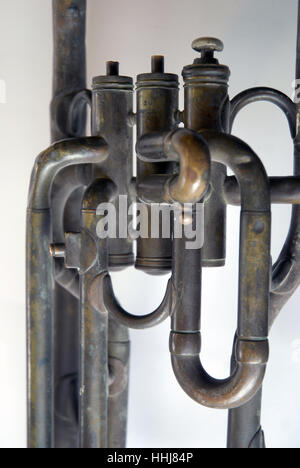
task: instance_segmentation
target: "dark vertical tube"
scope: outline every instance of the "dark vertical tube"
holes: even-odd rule
[[[185,83],[185,101],[184,122],[186,127],[196,131],[205,130],[216,130],[220,132],[228,132],[229,111],[228,82],[230,72],[228,67],[214,63],[203,63],[196,59],[193,65],[186,66],[183,70],[183,76]],[[207,267],[214,267],[225,265],[226,246],[226,206],[222,197],[222,187],[226,174],[226,167],[219,163],[213,162],[211,169],[211,191],[209,196],[205,202],[205,224],[204,245],[202,251],[202,266]]]
[[[79,391],[80,405],[80,448],[107,448],[107,409],[108,387],[108,347],[107,332],[108,320],[106,314],[101,314],[91,306],[88,297],[88,292],[90,283],[95,273],[93,268],[91,271],[81,276],[80,282],[81,306],[80,328],[81,344],[81,366]],[[82,254],[89,255],[84,245],[86,235],[83,232],[83,247]]]
[[[75,95],[86,87],[86,50],[85,45],[86,23],[86,0],[53,0],[53,97],[51,105],[51,141],[57,141],[71,136],[68,128],[69,114],[71,102]],[[79,301],[55,282],[54,289],[54,326],[55,392],[55,440],[54,444],[56,448],[76,448],[78,443],[78,416],[77,412],[78,402],[77,394],[79,362],[79,347],[78,340],[71,339],[79,335]],[[60,216],[64,209],[61,205],[68,201],[60,199],[59,194],[66,177],[63,170],[53,189],[52,198],[52,216],[53,242],[60,242],[55,231],[55,226],[61,224]],[[86,112],[84,108],[80,112],[74,115],[72,125],[78,135],[85,135],[86,117]],[[72,210],[68,210],[65,214],[65,227],[68,231],[74,225]],[[77,204],[80,210],[80,204],[73,198],[73,203]]]
[[[133,82],[132,78],[119,75],[119,62],[107,62],[107,75],[95,77],[93,81],[92,120],[92,134],[104,136],[109,146],[109,157],[105,164],[95,168],[95,174],[99,177],[106,177],[113,181],[118,189],[118,195],[124,197],[122,202],[120,198],[115,201],[117,238],[109,240],[109,269],[123,269],[133,264],[134,260],[132,241],[126,236],[121,237],[119,229],[125,224],[130,200],[126,199],[129,195],[132,176],[133,128],[130,119],[133,112]],[[126,380],[124,388],[111,391],[116,386],[110,387],[108,398],[108,427],[107,442],[109,448],[124,448],[126,444],[128,395],[128,385],[129,351],[130,347],[128,330],[117,323],[110,321],[108,331],[108,363],[112,379],[117,382],[126,375]],[[121,365],[113,365],[117,362]]]
[[[116,229],[117,238],[113,239],[109,239],[109,267],[115,269],[121,269],[134,264],[134,258],[132,246],[132,242],[125,233],[122,238],[119,231],[124,225],[128,224],[127,213],[130,202],[127,198],[130,192],[130,185],[132,177],[133,130],[130,120],[133,110],[133,82],[132,78],[118,75],[118,69],[117,62],[108,62],[107,67],[108,76],[99,76],[93,79],[92,129],[92,134],[95,136],[101,135],[107,142],[109,146],[109,157],[104,166],[100,166],[95,169],[96,177],[106,177],[113,181],[118,188],[118,195],[124,199],[118,198],[115,202],[116,216],[117,222]]]
[[[187,249],[186,246],[187,239],[183,234],[182,238],[173,240],[173,283],[177,298],[176,309],[171,320],[171,331],[178,333],[197,333],[200,331],[201,287],[201,249]]]
[[[263,431],[261,427],[261,413],[262,387],[251,400],[241,407],[234,409],[228,411],[227,447],[232,449],[245,448],[265,448],[265,440]],[[231,360],[231,372],[233,372],[237,364],[235,359],[236,339],[233,346],[233,352]]]
[[[53,378],[53,328],[52,299],[48,294],[53,288],[53,261],[50,255],[49,246],[49,235],[51,226],[49,209],[43,210],[36,210],[29,208],[27,215],[27,291],[27,337],[28,359],[28,448],[53,448],[53,441],[54,429],[53,425],[54,417]],[[45,242],[39,242],[40,238],[44,238]]]
[[[53,99],[51,105],[51,137],[52,141],[57,141],[65,138],[69,136],[67,126],[69,109],[71,101],[75,94],[86,88],[86,54],[85,43],[86,21],[86,0],[53,0],[53,38],[54,44],[53,67]],[[86,120],[85,111],[76,117],[77,123],[73,121],[73,126],[77,128],[77,134],[81,136],[85,134],[85,126]]]
[[[107,269],[108,261],[107,240],[97,239],[96,230],[98,219],[96,215],[96,210],[103,192],[101,185],[92,185],[85,194],[82,212],[81,228],[80,277],[80,367],[79,390],[79,448],[108,448],[107,420],[108,410],[108,317],[106,311],[99,310],[93,305],[101,291],[92,289],[92,282],[99,274]]]
[[[124,327],[110,318],[108,329],[108,364],[110,381],[108,403],[108,448],[126,448],[127,424],[128,402],[129,380],[129,369],[130,347],[128,328]]]
[[[229,411],[227,441],[228,448],[265,448],[265,441],[261,425],[262,387],[254,398],[244,405],[238,408]],[[289,258],[290,254],[289,249],[292,244],[294,249],[294,239],[298,237],[298,233],[300,228],[300,206],[293,206],[292,211],[292,217],[290,231],[285,245],[280,255],[280,258]],[[277,295],[275,302],[271,291],[271,302],[269,328],[271,327],[276,317],[291,294]],[[294,175],[300,176],[300,135],[298,127],[296,130],[296,136],[294,140]],[[296,57],[296,71],[295,76],[296,80],[300,80],[300,1],[298,1],[298,15],[297,34]],[[300,104],[296,104],[297,108],[298,117],[300,113]],[[232,358],[232,366],[236,366],[234,356]],[[289,288],[289,292],[293,289]],[[297,117],[296,122],[299,122]]]
[[[176,120],[176,113],[178,110],[178,79],[177,75],[169,74],[163,72],[164,66],[163,57],[159,56],[152,57],[152,73],[142,74],[137,77],[137,139],[147,133],[171,130],[177,127]],[[137,249],[136,268],[144,271],[150,274],[161,274],[165,271],[167,272],[171,270],[172,262],[172,244],[170,238],[163,238],[161,231],[159,238],[150,238],[151,220],[151,211],[148,206],[146,211],[140,215],[145,226],[148,222],[148,238],[139,238],[137,241]],[[173,174],[176,170],[176,164],[172,162],[161,163],[151,163],[143,162],[138,159],[137,164],[137,183],[142,182],[143,178],[159,174]]]
[[[261,427],[261,409],[262,389],[260,389],[254,397],[247,403],[241,407],[229,411],[228,423],[227,444],[227,448],[265,448],[265,443],[264,434]]]

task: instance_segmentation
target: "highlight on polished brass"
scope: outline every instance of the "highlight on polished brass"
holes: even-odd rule
[[[27,322],[28,344],[28,446],[34,448],[121,448],[126,446],[127,410],[130,348],[128,328],[141,329],[156,326],[170,317],[171,327],[169,340],[172,367],[179,384],[190,398],[207,407],[228,410],[228,448],[265,448],[265,442],[260,420],[263,381],[269,354],[268,334],[274,320],[300,283],[300,105],[276,89],[256,88],[247,90],[230,100],[228,92],[230,70],[214,56],[224,50],[221,40],[207,37],[195,39],[191,45],[197,54],[194,63],[183,67],[184,93],[184,111],[178,109],[179,93],[178,75],[164,72],[164,57],[155,54],[151,61],[151,72],[138,75],[135,88],[132,77],[119,75],[119,62],[109,61],[106,66],[106,75],[94,77],[91,91],[86,88],[85,32],[86,0],[53,0],[54,50],[53,99],[51,105],[52,146],[40,154],[35,163],[30,184],[27,219]],[[219,381],[210,376],[201,363],[201,267],[222,267],[226,262],[226,208],[228,204],[241,206],[240,225],[238,317],[229,377]],[[287,177],[268,177],[260,158],[246,143],[232,135],[233,124],[240,110],[255,101],[268,101],[280,108],[287,118],[294,143],[294,175]],[[152,276],[172,273],[161,305],[149,315],[134,316],[120,305],[114,293],[110,272],[133,266]],[[119,197],[127,197],[129,203],[142,203],[140,221],[150,225],[153,220],[153,206],[159,205],[162,216],[172,216],[172,235],[166,238],[160,225],[158,238],[129,235],[113,238],[98,236],[99,204],[113,204],[118,220],[124,220]],[[271,203],[293,204],[290,231],[278,259],[272,268],[270,255]],[[175,236],[175,223],[192,225],[204,231],[204,244],[187,249],[188,236]],[[133,178],[133,132],[136,126],[137,177]],[[296,78],[300,80],[300,35],[298,31]],[[91,108],[91,137],[86,136],[87,105]],[[199,206],[204,209],[201,227],[196,222]],[[190,205],[189,217],[183,214],[184,204]],[[137,103],[136,114],[132,106],[135,89]],[[235,175],[226,176],[229,167]],[[125,227],[119,222],[117,231]]]

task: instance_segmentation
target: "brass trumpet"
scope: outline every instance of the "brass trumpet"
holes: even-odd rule
[[[120,75],[118,62],[107,62],[106,75],[94,77],[92,91],[86,89],[85,56],[85,0],[53,0],[54,34],[54,74],[51,110],[52,146],[40,154],[35,163],[30,184],[27,221],[28,413],[28,446],[34,448],[120,448],[126,445],[129,354],[129,328],[141,329],[158,325],[171,317],[170,350],[173,369],[179,384],[192,399],[204,406],[229,410],[228,448],[265,448],[265,443],[260,421],[262,386],[269,354],[268,333],[274,320],[300,283],[300,166],[299,105],[282,93],[272,88],[252,88],[230,100],[228,92],[230,69],[217,60],[214,53],[223,51],[222,41],[212,38],[198,38],[191,44],[197,55],[193,64],[183,67],[184,91],[184,112],[178,109],[179,88],[177,75],[164,72],[164,57],[152,56],[151,73],[138,74],[136,85],[137,110],[133,110],[134,87],[132,78]],[[217,381],[207,373],[200,360],[201,342],[201,267],[220,267],[226,263],[226,208],[227,204],[241,205],[238,316],[229,378]],[[287,118],[295,148],[293,176],[269,178],[259,157],[246,143],[231,134],[234,121],[241,109],[255,101],[268,101],[280,108]],[[134,316],[120,305],[113,290],[110,272],[134,265],[145,273],[159,275],[172,272],[162,304],[149,315]],[[272,267],[270,253],[271,203],[293,204],[290,232],[276,263]],[[129,221],[128,203],[139,203],[138,225],[153,226],[155,217],[154,208],[159,208],[158,236],[135,236],[123,228]],[[109,220],[109,206],[115,215],[117,236],[102,228]],[[133,128],[137,131],[137,177],[133,178]],[[91,137],[85,136],[87,105],[91,108]],[[296,78],[300,78],[300,32],[298,32]],[[165,236],[163,219],[170,219],[170,236]],[[187,248],[203,230],[203,242]],[[234,176],[227,176],[227,167],[233,171]]]

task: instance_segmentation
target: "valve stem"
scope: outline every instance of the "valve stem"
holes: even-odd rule
[[[160,55],[153,55],[151,58],[151,72],[154,73],[164,73],[164,56]]]

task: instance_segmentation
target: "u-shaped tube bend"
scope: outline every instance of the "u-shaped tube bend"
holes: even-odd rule
[[[204,369],[199,356],[201,346],[200,323],[200,297],[190,308],[189,301],[179,301],[172,317],[172,329],[170,339],[170,349],[174,373],[183,390],[193,399],[204,406],[222,409],[229,409],[241,406],[252,398],[261,386],[263,380],[268,359],[268,323],[270,268],[270,198],[269,181],[262,163],[248,145],[233,136],[206,131],[202,135],[208,146],[212,160],[225,164],[233,170],[238,180],[241,191],[241,218],[238,323],[236,346],[236,367],[229,379],[217,380],[211,377]],[[189,280],[183,272],[194,267],[192,262],[188,265],[183,264],[188,255],[181,255],[180,250],[175,252],[173,260],[173,279],[177,297],[184,297],[184,292],[189,286]],[[195,270],[190,273],[191,277],[200,278],[198,263],[194,261]]]
[[[96,277],[90,286],[89,297],[93,307],[101,313],[105,311],[118,323],[132,329],[147,329],[158,325],[170,316],[172,312],[172,308],[174,293],[171,280],[169,280],[164,299],[158,308],[150,314],[139,316],[133,315],[124,310],[117,300],[114,294],[111,278],[107,272],[104,272]]]
[[[266,87],[258,87],[254,88],[251,88],[244,91],[239,94],[232,99],[230,104],[230,128],[232,128],[235,119],[239,112],[245,107],[255,102],[268,102],[273,104],[283,111],[287,119],[289,126],[292,138],[295,138],[296,132],[296,105],[287,95],[275,89]]]
[[[50,206],[49,200],[50,192],[54,179],[58,172],[68,166],[75,165],[93,163],[101,163],[108,157],[108,146],[104,139],[99,137],[87,137],[81,138],[65,140],[55,143],[50,147],[39,155],[35,162],[31,177],[30,187],[29,192],[28,207],[32,209],[48,209]]]
[[[178,175],[174,177],[169,178],[165,186],[165,191],[163,195],[165,201],[172,203],[175,202],[182,204],[187,203],[196,203],[200,201],[206,193],[209,183],[211,165],[209,151],[206,143],[202,137],[194,131],[187,129],[177,129],[170,132],[150,133],[142,136],[137,143],[137,153],[139,158],[145,162],[155,162],[172,161],[179,162],[180,166]]]
[[[201,345],[201,337],[200,333],[189,334],[191,333],[181,334],[172,332],[170,338],[170,348],[173,370],[178,381],[183,390],[194,400],[201,405],[212,408],[221,409],[230,409],[241,406],[254,396],[261,386],[264,378],[269,351],[268,340],[256,341],[249,341],[238,339],[236,342],[236,357],[237,365],[233,374],[227,379],[219,380],[212,378],[204,369],[199,357]]]

